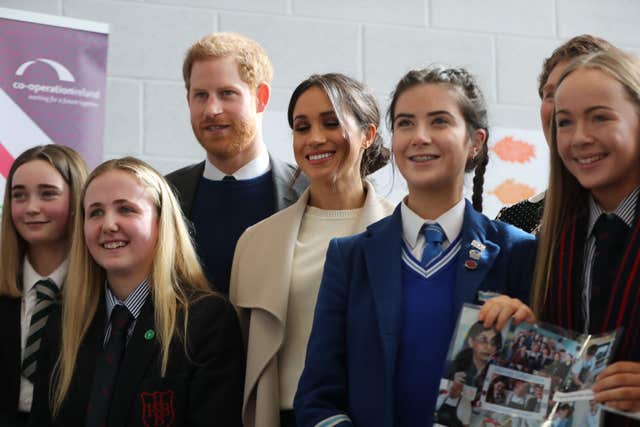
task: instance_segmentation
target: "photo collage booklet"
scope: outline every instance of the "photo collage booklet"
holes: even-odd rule
[[[492,328],[486,328],[477,320],[480,307],[465,304],[460,315],[450,347],[435,409],[434,426],[511,427],[583,427],[599,426],[603,407],[592,400],[593,394],[591,388],[598,374],[604,370],[609,363],[614,352],[620,330],[598,335],[577,334],[545,323],[515,325],[510,322],[499,332]]]

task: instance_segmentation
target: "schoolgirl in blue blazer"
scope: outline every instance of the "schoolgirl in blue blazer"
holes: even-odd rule
[[[329,247],[304,369],[294,403],[298,426],[359,426],[374,427],[431,425],[438,388],[454,326],[463,302],[478,303],[497,294],[509,295],[496,298],[483,310],[481,320],[501,326],[508,316],[530,319],[531,313],[520,300],[527,300],[535,246],[533,237],[511,226],[491,220],[481,214],[483,176],[487,161],[487,128],[486,105],[476,82],[465,70],[435,67],[408,72],[397,85],[388,113],[393,136],[393,150],[397,166],[407,182],[409,194],[390,216],[370,226],[364,233],[332,241]],[[473,205],[462,197],[464,173],[475,169]]]

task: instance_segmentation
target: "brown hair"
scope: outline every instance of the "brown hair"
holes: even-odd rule
[[[264,49],[254,40],[236,33],[220,32],[208,34],[193,44],[187,52],[183,65],[183,77],[186,89],[189,90],[191,73],[194,62],[209,59],[225,57],[233,57],[237,62],[241,79],[254,89],[261,83],[271,84],[273,73],[273,66]]]
[[[293,112],[299,97],[311,87],[318,87],[323,89],[329,99],[341,125],[344,127],[346,113],[352,115],[361,130],[366,131],[369,125],[374,125],[379,131],[381,116],[374,94],[368,87],[354,79],[340,73],[329,73],[321,75],[314,74],[297,86],[290,98],[287,115],[289,126],[293,129]],[[365,149],[360,166],[361,177],[365,177],[386,165],[390,157],[390,150],[384,146],[382,137],[377,131],[375,138],[371,145]]]
[[[615,47],[604,39],[587,34],[583,34],[572,38],[555,49],[549,57],[544,60],[543,67],[538,79],[538,92],[541,100],[543,96],[543,89],[547,81],[550,74],[558,63],[572,60],[578,57],[594,53]]]
[[[401,78],[392,94],[392,98],[387,115],[389,129],[393,130],[393,122],[396,104],[400,95],[411,88],[423,84],[445,84],[454,89],[458,94],[459,105],[469,134],[476,130],[481,129],[485,131],[486,138],[478,155],[468,160],[465,169],[465,173],[474,170],[472,203],[475,211],[482,212],[482,196],[484,181],[484,176],[489,159],[487,142],[489,137],[487,106],[485,99],[477,83],[471,74],[463,68],[447,68],[440,66],[433,66],[423,69],[411,70]]]
[[[2,256],[2,266],[0,270],[0,294],[15,297],[20,297],[22,293],[18,283],[18,278],[27,248],[27,244],[17,231],[11,217],[11,192],[13,176],[18,168],[28,162],[39,160],[50,164],[62,177],[68,185],[70,191],[69,204],[69,216],[66,234],[68,238],[72,235],[74,217],[79,210],[81,191],[88,174],[88,168],[83,158],[74,150],[64,145],[50,144],[33,147],[23,152],[13,161],[6,180],[2,214],[0,244],[0,252]]]

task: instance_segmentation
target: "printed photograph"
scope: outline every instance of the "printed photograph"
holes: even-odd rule
[[[547,413],[550,391],[550,378],[538,376],[495,366],[489,367],[481,395],[481,408],[490,411],[524,418],[543,419]]]
[[[573,408],[573,424],[567,424],[577,427],[598,427],[602,410],[602,406],[593,400],[583,401],[575,402]],[[562,425],[559,422],[558,425]]]
[[[485,328],[481,322],[477,322],[479,307],[465,305],[462,310],[449,353],[445,377],[449,380],[456,381],[479,390],[482,386],[488,366],[495,362],[495,356],[502,350],[503,334],[492,328]]]
[[[434,415],[434,426],[444,426],[448,427],[469,426],[472,413],[472,405],[477,392],[476,388],[465,385],[460,380],[449,380],[443,379],[440,384],[440,388]]]
[[[548,377],[551,381],[551,396],[565,383],[566,379],[580,353],[581,342],[562,335],[539,325],[534,325],[523,323],[519,325],[512,325],[499,357],[499,365],[503,367],[534,375]]]
[[[592,337],[586,341],[569,371],[564,384],[563,391],[567,393],[589,389],[593,384],[597,375],[605,369],[612,353],[615,342],[616,333],[596,337]]]

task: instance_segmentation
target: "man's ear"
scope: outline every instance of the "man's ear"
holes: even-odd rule
[[[256,112],[261,113],[265,111],[267,106],[270,99],[271,91],[269,84],[263,82],[258,85],[256,89]]]

